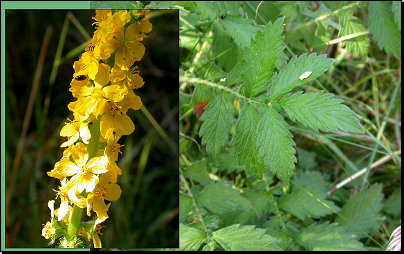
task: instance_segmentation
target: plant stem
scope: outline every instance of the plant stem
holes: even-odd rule
[[[68,236],[67,238],[73,245],[72,241],[76,238],[78,229],[79,229],[80,224],[81,220],[81,217],[83,209],[75,205],[73,205],[73,208],[71,220],[68,227]]]
[[[91,137],[89,143],[87,147],[87,151],[89,154],[89,159],[87,160],[91,160],[96,155],[98,148],[98,144],[100,132],[100,122],[101,116],[98,116],[93,122],[93,123],[92,127],[90,131],[91,133]]]

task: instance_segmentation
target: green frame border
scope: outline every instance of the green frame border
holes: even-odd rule
[[[73,251],[89,251],[92,249],[66,249],[44,248],[5,248],[5,192],[6,191],[5,184],[5,56],[5,30],[6,26],[5,21],[5,10],[8,9],[90,9],[90,1],[1,1],[1,53],[2,56],[1,61],[1,152],[1,204],[1,251]]]

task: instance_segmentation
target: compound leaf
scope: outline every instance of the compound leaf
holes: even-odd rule
[[[316,131],[320,130],[326,132],[329,130],[336,131],[339,129],[344,132],[359,133],[363,133],[362,127],[352,111],[346,105],[340,104],[344,101],[341,99],[336,99],[332,93],[324,93],[321,91],[314,93],[308,93],[302,94],[303,91],[292,94],[287,94],[276,103],[282,107],[293,121],[298,121],[304,125]]]
[[[254,251],[277,250],[281,250],[275,243],[276,239],[265,233],[264,229],[257,228],[253,225],[240,226],[240,224],[235,224],[219,230],[213,232],[213,239],[223,247],[227,251]]]
[[[296,87],[305,85],[307,83],[315,79],[329,69],[334,61],[333,59],[327,59],[325,54],[319,56],[315,53],[308,55],[305,53],[299,57],[295,56],[280,70],[278,74],[275,74],[272,78],[272,82],[269,84],[267,96],[267,100],[272,102],[279,98],[282,95],[290,91]],[[310,76],[304,79],[299,79],[300,76],[307,72],[312,72]]]
[[[235,148],[236,155],[237,155],[239,164],[242,165],[244,164],[248,175],[255,175],[260,178],[262,178],[262,176],[265,171],[265,166],[259,154],[258,150],[256,146],[257,134],[257,127],[259,119],[257,110],[250,104],[242,101],[242,108],[238,119],[235,126],[236,128],[236,132],[232,140],[232,144]]]
[[[233,124],[233,109],[231,99],[227,92],[222,91],[218,91],[212,101],[205,107],[205,111],[200,119],[203,123],[200,129],[199,135],[202,137],[202,145],[206,144],[206,148],[207,152],[217,159],[220,153],[220,149],[225,143],[227,139],[230,129]]]
[[[249,98],[254,96],[263,91],[264,87],[268,84],[271,77],[273,76],[275,68],[275,64],[280,54],[285,48],[282,44],[284,37],[282,36],[284,18],[278,18],[273,25],[270,21],[264,28],[263,31],[258,31],[254,40],[252,41],[251,46],[244,49],[244,55],[241,62],[242,66],[242,77],[246,83],[243,86],[245,96]]]
[[[286,181],[289,179],[292,174],[296,160],[294,148],[295,144],[292,138],[293,136],[289,130],[288,125],[280,114],[271,106],[260,106],[260,119],[257,128],[258,132],[257,137],[257,145],[259,148],[260,155],[263,159],[266,166],[280,179]]]

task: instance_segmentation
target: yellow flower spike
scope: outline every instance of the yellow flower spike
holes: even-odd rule
[[[150,10],[140,11],[139,16],[134,18],[125,10],[118,11],[113,14],[110,10],[97,10],[95,17],[96,30],[87,48],[73,64],[74,72],[69,89],[76,101],[68,103],[68,108],[73,112],[74,120],[69,119],[60,132],[60,136],[69,138],[60,147],[66,147],[61,158],[47,174],[60,180],[60,185],[55,199],[60,198],[60,205],[58,209],[54,209],[54,199],[47,204],[51,210],[51,221],[43,225],[42,234],[46,239],[60,237],[60,247],[70,248],[83,247],[90,247],[92,237],[94,247],[101,248],[101,242],[99,238],[101,228],[100,224],[108,218],[108,213],[111,203],[105,204],[105,201],[116,201],[123,192],[117,183],[117,176],[122,174],[122,170],[116,164],[122,145],[117,143],[122,135],[130,135],[135,129],[134,123],[126,114],[129,108],[137,110],[142,106],[142,101],[132,90],[142,87],[144,83],[137,66],[133,67],[134,61],[140,61],[145,52],[145,47],[140,41],[149,36],[143,34],[151,31],[152,25],[146,17]],[[86,230],[87,226],[83,227],[82,220],[82,211],[87,207],[87,215],[91,216],[91,209],[98,215],[94,223],[94,234],[89,234]],[[79,234],[87,241],[78,239]],[[53,220],[56,214],[57,220]],[[85,223],[91,223],[91,219]],[[109,59],[112,55],[114,59]]]

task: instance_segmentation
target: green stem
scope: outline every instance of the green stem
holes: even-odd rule
[[[73,209],[72,213],[71,220],[68,227],[68,234],[67,239],[73,244],[74,239],[77,237],[77,233],[79,229],[81,220],[81,216],[83,211],[83,209],[75,205],[73,205]]]
[[[92,127],[90,131],[91,133],[91,137],[89,143],[87,147],[87,152],[89,153],[89,157],[88,160],[91,160],[96,155],[98,148],[98,144],[100,132],[100,122],[101,116],[98,116],[93,122]]]

